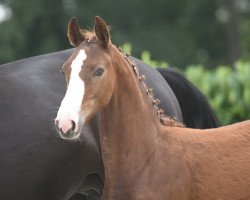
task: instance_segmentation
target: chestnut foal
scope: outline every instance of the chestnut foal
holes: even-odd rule
[[[105,184],[102,199],[110,199],[129,200],[133,199],[150,200],[184,200],[199,199],[210,200],[225,199],[230,200],[241,199],[250,199],[250,120],[240,123],[215,129],[199,130],[186,128],[165,116],[157,106],[158,100],[154,100],[151,89],[147,88],[144,82],[144,77],[139,75],[136,66],[111,43],[108,27],[100,17],[95,18],[95,33],[84,31],[79,28],[75,18],[70,21],[69,25],[68,36],[72,44],[78,47],[63,67],[68,87],[67,92],[60,107],[56,121],[58,128],[66,134],[70,129],[75,134],[81,129],[82,125],[92,117],[96,112],[100,110],[100,128],[101,148],[105,169]]]

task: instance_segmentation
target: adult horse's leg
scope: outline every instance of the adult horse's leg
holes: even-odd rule
[[[168,69],[162,68],[158,68],[158,70],[170,86],[178,100],[179,104],[181,108],[183,118],[183,122],[187,127],[198,128],[202,129],[219,127],[220,125],[219,121],[216,115],[212,109],[206,97],[180,72],[175,69],[167,68]]]

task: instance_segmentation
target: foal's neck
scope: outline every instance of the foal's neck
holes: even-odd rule
[[[157,114],[157,112],[153,105],[152,99],[148,95],[146,90],[142,83],[139,81],[128,61],[124,59],[120,53],[116,57],[117,63],[114,67],[116,76],[116,83],[114,91],[110,101],[108,105],[103,108],[100,113],[101,117],[101,124],[102,134],[105,138],[116,137],[120,140],[122,138],[130,138],[132,142],[136,138],[155,138],[156,134],[152,133],[157,131],[160,127],[160,120]]]
[[[140,173],[143,173],[143,169],[154,156],[157,139],[161,125],[156,111],[153,107],[152,101],[149,98],[145,89],[135,75],[133,70],[126,60],[119,55],[118,60],[119,65],[115,66],[116,82],[117,84],[109,104],[100,111],[100,132],[102,152],[105,168],[107,181],[109,182],[109,194],[114,194],[118,191],[121,191],[120,185],[122,185],[122,191],[130,190],[130,185]],[[108,175],[110,171],[112,175]]]

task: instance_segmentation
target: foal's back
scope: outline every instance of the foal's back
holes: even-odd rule
[[[184,128],[167,128],[168,135],[170,135],[171,139],[175,138],[174,141],[180,145],[183,152],[183,158],[190,171],[190,180],[192,185],[191,194],[191,199],[204,199],[208,200],[217,199],[250,199],[250,120],[247,121],[215,129],[199,130]]]

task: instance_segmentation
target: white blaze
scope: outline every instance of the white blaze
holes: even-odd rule
[[[61,105],[58,112],[56,120],[59,120],[59,128],[61,128],[65,133],[71,126],[71,121],[69,120],[73,120],[76,124],[75,132],[78,128],[79,114],[81,108],[81,104],[83,99],[85,90],[84,81],[81,79],[79,74],[84,61],[85,61],[87,57],[85,52],[84,50],[80,50],[78,54],[74,60],[72,61],[70,78],[67,91],[65,96],[61,103]]]

